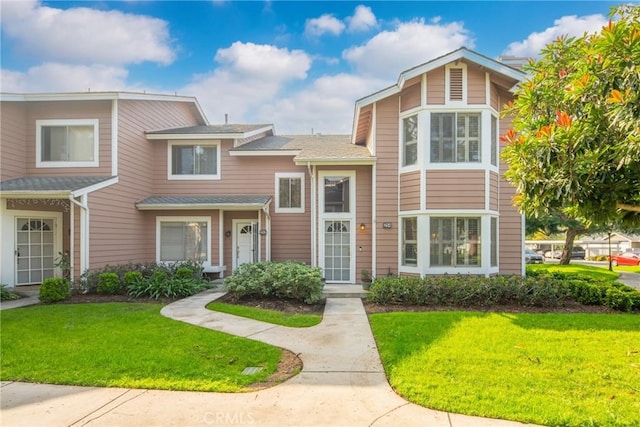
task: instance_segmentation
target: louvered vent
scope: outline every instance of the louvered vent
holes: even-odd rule
[[[463,68],[452,68],[448,70],[450,74],[449,77],[449,101],[463,101]]]

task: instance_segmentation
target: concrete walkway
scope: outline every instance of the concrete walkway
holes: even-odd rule
[[[395,394],[386,379],[363,305],[359,298],[328,298],[322,323],[312,328],[288,328],[207,310],[205,305],[224,293],[208,291],[165,306],[162,315],[188,323],[264,342],[288,349],[298,354],[304,363],[303,372],[283,384],[257,392],[234,394],[78,387],[17,383],[1,383],[1,425],[6,426],[168,426],[231,425],[288,426],[523,426],[519,423],[452,414],[431,410],[409,403]]]

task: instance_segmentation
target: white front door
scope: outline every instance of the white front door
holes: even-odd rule
[[[43,217],[16,217],[15,260],[16,284],[21,285],[36,284],[47,278],[53,277],[55,270],[55,219]]]
[[[351,282],[351,220],[330,220],[325,221],[324,240],[324,265],[325,279],[329,282]]]
[[[235,251],[233,267],[234,269],[245,263],[257,262],[258,248],[258,237],[257,222],[254,221],[238,220],[234,222],[234,245]]]

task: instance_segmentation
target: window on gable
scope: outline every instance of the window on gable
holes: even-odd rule
[[[37,157],[36,162],[36,167],[95,167],[99,166],[98,157],[98,119],[79,119],[75,120],[36,120],[36,153]]]
[[[480,162],[481,158],[481,132],[480,128],[481,116],[479,113],[431,113],[431,163]]]
[[[408,166],[416,164],[418,153],[417,145],[418,135],[418,116],[415,115],[410,117],[403,119],[402,123],[403,133],[403,166]]]
[[[169,146],[169,179],[219,179],[219,144],[194,144],[176,143]]]
[[[276,212],[285,213],[304,213],[304,173],[278,173],[276,176]]]
[[[158,219],[158,262],[169,262],[194,261],[206,263],[210,263],[209,254],[209,221],[202,218],[170,218],[167,217]]]
[[[430,266],[481,266],[481,218],[457,217],[434,217],[430,219],[430,228],[431,232],[430,241]]]

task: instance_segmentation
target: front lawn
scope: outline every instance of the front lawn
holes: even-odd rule
[[[564,265],[547,263],[549,264],[531,264],[526,266],[527,270],[536,271],[560,272],[572,274],[579,274],[589,276],[595,279],[602,279],[614,281],[620,276],[618,273],[609,271],[598,266],[579,264],[572,264]]]
[[[554,426],[636,426],[640,425],[640,316],[615,314],[518,314],[463,312],[437,312],[403,313],[370,314],[371,324],[389,381],[397,392],[412,402],[428,407],[451,412]]]
[[[159,312],[163,305],[138,303],[104,303],[100,304],[70,304],[46,305],[1,311],[0,379],[4,381],[19,381],[92,386],[228,392],[243,391],[253,383],[264,381],[276,369],[283,350],[269,345],[178,322],[164,317]],[[250,375],[240,374],[247,367],[263,367],[260,372]]]
[[[217,302],[213,302],[207,305],[208,309],[221,312],[274,324],[290,327],[308,327],[317,325],[321,322],[322,316],[315,314],[284,313],[279,311],[246,306],[242,305]]]

